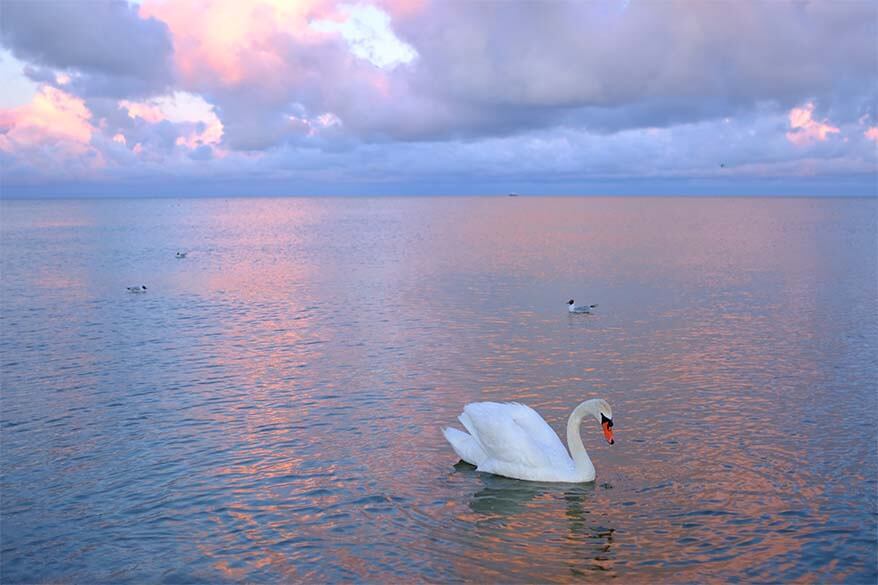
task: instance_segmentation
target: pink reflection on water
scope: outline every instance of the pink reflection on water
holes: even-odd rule
[[[303,231],[320,220],[321,208],[312,201],[299,199],[280,199],[276,200],[231,200],[222,205],[205,206],[206,215],[197,217],[202,233],[200,247],[191,259],[198,259],[197,271],[182,271],[177,276],[181,285],[202,292],[222,292],[253,299],[272,299],[282,296],[294,301],[296,289],[311,276],[313,270],[299,246],[303,241]]]
[[[809,460],[780,421],[788,408],[802,408],[801,400],[771,391],[763,385],[774,376],[794,375],[800,380],[819,374],[802,368],[803,356],[790,354],[786,363],[777,355],[790,352],[783,339],[817,334],[816,300],[801,293],[812,288],[824,263],[811,237],[789,237],[781,231],[788,223],[815,232],[834,210],[818,201],[714,200],[680,200],[679,208],[667,200],[514,200],[504,207],[489,199],[447,216],[447,223],[435,227],[432,236],[444,242],[451,231],[458,235],[454,246],[435,249],[437,274],[485,270],[537,280],[562,273],[574,273],[584,282],[636,281],[637,277],[669,283],[688,296],[695,289],[708,290],[709,305],[693,307],[690,300],[681,296],[678,308],[665,302],[663,329],[643,333],[644,354],[601,355],[600,367],[568,368],[559,375],[566,358],[541,354],[533,338],[521,340],[529,349],[502,338],[501,322],[517,319],[517,312],[474,313],[469,324],[479,344],[498,351],[479,351],[466,369],[482,373],[483,379],[497,372],[498,383],[473,382],[465,386],[448,385],[436,396],[437,418],[450,425],[465,402],[484,399],[535,400],[557,430],[569,411],[596,376],[621,402],[612,401],[629,425],[619,427],[629,440],[599,468],[599,477],[656,484],[679,481],[702,486],[702,507],[689,519],[649,520],[648,507],[642,535],[615,531],[593,563],[598,568],[673,580],[702,580],[710,574],[745,574],[749,567],[788,557],[791,566],[804,554],[800,530],[786,530],[796,519],[782,520],[789,511],[806,509],[814,526],[829,519],[813,505],[825,496],[825,487],[796,479]],[[461,561],[458,574],[501,580],[504,573],[492,564],[514,566],[503,544],[523,541],[522,559],[568,559],[579,571],[584,563],[545,538],[556,531],[558,516],[551,513],[526,527],[515,524],[516,515],[534,521],[540,497],[512,512],[508,522],[490,523],[487,532],[479,535],[480,548]],[[627,370],[642,366],[665,391],[657,399],[640,392],[638,406],[605,376],[613,370]],[[762,290],[760,279],[772,283],[782,276],[787,279],[774,302],[780,310],[753,312],[748,304],[765,305],[765,300],[752,295]],[[691,488],[662,493],[663,505],[684,509],[693,507]],[[428,431],[405,451],[429,450],[442,439]],[[455,519],[479,527],[484,514],[458,509]],[[423,307],[422,318],[439,322],[447,317],[446,308]],[[613,335],[606,322],[619,316],[609,315],[591,325],[593,334]],[[605,352],[604,347],[577,346],[570,357]],[[515,362],[525,360],[533,371],[516,380]],[[615,566],[612,544],[625,549],[623,567]],[[641,562],[675,564],[683,557],[692,564],[671,569]],[[654,442],[674,442],[666,448],[633,443],[641,437]],[[542,580],[562,580],[570,574],[540,574]],[[767,531],[757,528],[767,518],[780,518]],[[604,502],[587,502],[584,510],[596,513]],[[431,458],[431,463],[454,460],[453,454]],[[747,546],[748,555],[735,555],[736,546]],[[526,560],[513,574],[528,574]],[[686,423],[690,418],[700,421],[696,429]],[[788,569],[778,560],[778,575]],[[818,582],[820,574],[803,579]]]
[[[407,569],[399,554],[433,565],[439,575],[472,580],[556,582],[613,576],[626,580],[707,581],[719,575],[744,575],[751,566],[774,568],[783,577],[807,554],[802,536],[830,519],[817,506],[834,487],[811,481],[801,431],[783,423],[808,407],[808,385],[820,383],[821,372],[794,342],[828,326],[810,292],[826,268],[812,237],[787,237],[780,230],[782,216],[803,232],[816,231],[828,212],[819,203],[554,199],[477,201],[348,202],[327,214],[325,202],[274,200],[209,206],[196,225],[204,245],[185,262],[170,261],[167,290],[210,305],[209,332],[191,331],[194,385],[162,397],[172,406],[188,400],[186,418],[212,430],[209,455],[195,453],[204,492],[223,488],[216,501],[178,510],[185,518],[211,518],[190,535],[218,574],[239,581],[264,575],[296,581],[327,580],[327,575],[370,581],[396,581]],[[574,404],[595,394],[609,398],[617,414],[617,446],[603,445],[597,424],[583,425],[582,434],[598,470],[598,482],[589,487],[523,486],[452,467],[456,460],[439,433],[470,400],[521,400],[535,407],[560,432]],[[566,314],[562,301],[581,292],[599,297],[602,311],[578,320]],[[354,207],[369,219],[357,224],[346,213]],[[808,514],[805,529],[795,514]]]

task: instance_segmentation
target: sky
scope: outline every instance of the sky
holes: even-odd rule
[[[635,0],[555,1],[371,0],[350,3],[325,0],[149,0],[139,2],[1,0],[0,15],[0,195],[7,197],[57,196],[404,195],[448,194],[793,195],[878,195],[878,2],[675,1]]]

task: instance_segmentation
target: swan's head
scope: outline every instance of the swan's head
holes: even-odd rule
[[[610,445],[614,444],[613,429],[613,421],[612,408],[606,400],[600,399],[596,399],[592,401],[593,405],[593,409],[592,411],[596,419],[600,422],[605,438]]]
[[[603,415],[602,416],[601,424],[605,438],[610,445],[614,445],[613,429],[612,431],[613,423],[612,418],[607,417]]]

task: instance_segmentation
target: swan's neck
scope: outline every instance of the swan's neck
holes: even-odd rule
[[[570,454],[577,472],[587,481],[594,479],[595,471],[592,463],[583,444],[580,433],[580,425],[582,420],[586,415],[593,416],[591,401],[586,401],[575,408],[568,419],[567,428],[567,441]]]

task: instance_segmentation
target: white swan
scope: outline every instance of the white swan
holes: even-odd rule
[[[568,308],[569,313],[591,313],[593,309],[598,307],[598,304],[582,305],[576,305],[573,299],[572,299],[567,302]]]
[[[146,285],[142,285],[138,286],[131,286],[127,287],[128,292],[133,293],[145,293],[147,289]]]
[[[612,409],[604,399],[592,399],[583,402],[574,409],[567,422],[567,442],[570,449],[569,454],[554,431],[536,411],[523,404],[483,402],[467,404],[458,419],[470,434],[451,428],[443,429],[444,436],[461,459],[475,466],[480,471],[517,479],[548,482],[589,482],[595,479],[595,469],[583,445],[578,429],[584,416],[589,415],[600,421],[606,440],[614,445]]]

